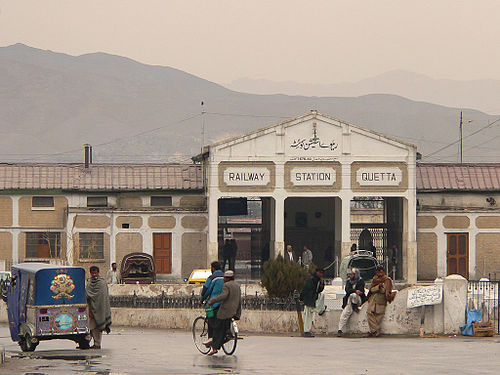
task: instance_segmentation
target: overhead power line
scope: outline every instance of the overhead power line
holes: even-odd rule
[[[460,142],[460,138],[455,141],[445,146],[444,146],[433,152],[423,156],[425,158],[431,157],[432,156]],[[475,135],[484,130],[489,128],[497,122],[500,121],[500,117],[498,119],[481,128],[470,134],[462,138],[462,140],[465,139],[469,138]]]

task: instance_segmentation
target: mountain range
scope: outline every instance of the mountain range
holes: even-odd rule
[[[354,97],[376,93],[382,93],[402,96],[412,100],[431,102],[431,103],[460,108],[473,108],[491,114],[500,114],[500,81],[491,79],[464,81],[445,79],[433,79],[425,75],[401,70],[395,70],[355,82],[346,82],[331,84],[313,84],[293,82],[284,82],[259,79],[240,78],[224,86],[233,90],[262,95],[280,94],[314,96],[343,96]]]
[[[456,161],[457,149],[455,145],[429,157],[427,155],[457,139],[460,109],[414,100],[391,94],[372,94],[352,97],[348,95],[332,97],[303,96],[278,94],[264,95],[238,92],[174,68],[148,65],[123,57],[100,53],[72,56],[18,44],[0,48],[0,161],[74,162],[83,160],[83,143],[92,144],[94,151],[94,162],[150,162],[185,161],[199,152],[202,143],[206,144],[222,138],[243,133],[299,115],[314,109],[337,118],[416,144],[425,161]],[[499,122],[487,127],[499,117],[473,109],[464,109],[464,161],[496,161],[500,159],[494,140],[500,136]],[[467,136],[483,128],[476,136]]]

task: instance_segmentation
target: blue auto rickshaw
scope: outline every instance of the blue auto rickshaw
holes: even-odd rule
[[[85,290],[85,270],[80,267],[55,266],[41,263],[23,263],[12,266],[11,278],[3,296],[7,303],[9,326],[12,340],[18,342],[23,351],[34,351],[40,341],[54,339],[68,339],[77,342],[80,348],[84,349],[88,348],[91,337],[89,333],[88,322],[88,309]]]

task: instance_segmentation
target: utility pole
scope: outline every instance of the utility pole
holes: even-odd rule
[[[463,137],[462,133],[463,121],[462,110],[460,113],[459,136],[459,141],[460,139],[459,146],[459,159],[461,165],[463,162]]]
[[[203,149],[205,141],[205,116],[204,103],[202,100],[201,105],[201,115],[202,119],[201,130],[201,153],[203,153]]]

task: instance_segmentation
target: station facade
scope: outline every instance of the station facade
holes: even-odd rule
[[[234,252],[235,268],[240,279],[259,279],[265,260],[284,254],[286,246],[292,246],[295,261],[301,256],[304,246],[313,251],[313,264],[326,268],[328,277],[338,276],[338,265],[356,243],[357,249],[372,250],[394,279],[413,283],[457,273],[471,279],[500,276],[500,164],[417,164],[415,146],[311,110],[304,115],[240,136],[218,142],[206,147],[193,164],[80,164],[76,163],[40,164],[34,163],[0,164],[0,268],[28,260],[89,267],[94,264],[106,269],[130,252],[144,252],[152,255],[155,261],[159,280],[179,281],[189,276],[193,269],[207,267],[214,259],[231,262],[226,253],[229,248]]]
[[[286,245],[291,245],[296,256],[300,256],[304,245],[313,251],[315,264],[323,266],[332,264],[348,255],[353,243],[365,249],[372,245],[380,251],[377,258],[395,267],[398,278],[413,282],[417,281],[416,203],[416,147],[411,145],[340,120],[312,111],[306,114],[248,134],[213,144],[204,150],[204,176],[206,183],[208,207],[208,259],[222,258],[223,244],[239,234],[248,233],[250,248],[244,250],[249,252],[250,267],[268,258],[283,255]],[[221,214],[220,209],[235,202],[239,197],[255,204],[257,213],[245,224],[245,220],[237,221]],[[351,209],[364,205],[380,211],[380,219],[375,222],[355,222]],[[383,250],[395,249],[393,255]]]

